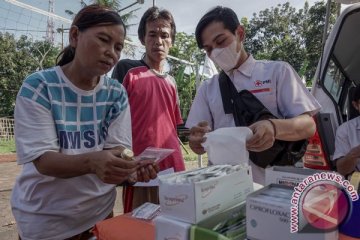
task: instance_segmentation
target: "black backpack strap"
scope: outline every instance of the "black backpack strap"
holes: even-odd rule
[[[237,126],[247,126],[246,123],[242,117],[240,117],[241,115],[242,110],[241,110],[244,106],[241,104],[236,104],[236,103],[238,96],[238,92],[234,85],[230,79],[224,71],[221,71],[219,75],[219,85],[222,98],[223,106],[225,114],[233,114],[234,119],[236,127]]]
[[[228,76],[226,75],[224,71],[221,71],[219,75],[219,80],[218,78],[220,90],[223,104],[223,109],[224,107],[225,114],[233,114],[233,100],[229,85],[228,84],[227,80]]]
[[[248,126],[258,121],[271,118],[274,119],[276,118],[264,105],[254,94],[247,90],[243,90],[238,93],[235,103],[238,107],[241,106],[241,108],[238,108],[242,111],[241,114],[242,118],[244,118],[245,125]]]

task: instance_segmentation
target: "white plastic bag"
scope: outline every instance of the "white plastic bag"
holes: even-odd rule
[[[246,148],[246,141],[251,138],[253,134],[249,127],[229,127],[227,128],[220,128],[206,134],[205,136],[207,139],[202,145],[205,149],[208,155],[209,160],[212,164],[216,165],[225,164],[236,165],[242,163],[248,163],[249,157],[249,153]]]

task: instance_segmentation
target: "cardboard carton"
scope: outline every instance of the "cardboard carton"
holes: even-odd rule
[[[318,173],[324,172],[324,170],[319,170],[304,168],[299,168],[291,166],[272,166],[274,167],[266,168],[265,173],[265,185],[268,185],[273,183],[276,184],[286,185],[289,186],[294,187],[296,186],[308,176]]]
[[[192,225],[190,231],[190,240],[229,240],[233,239],[242,240],[246,239],[245,224],[245,213],[246,205],[244,201],[211,217],[200,222],[196,225]]]
[[[272,184],[250,194],[249,195],[246,200],[246,227],[247,239],[252,240],[284,239],[301,240],[315,239],[318,240],[331,240],[338,239],[338,234],[337,230],[328,232],[323,232],[319,230],[311,232],[311,231],[291,233],[290,231],[291,217],[291,199],[293,191],[293,187],[275,184]],[[279,190],[279,192],[275,194],[269,192],[274,189]]]
[[[181,240],[188,240],[189,238],[189,230],[192,224],[169,218],[161,215],[156,217],[153,221],[154,221],[156,230],[155,229],[156,240],[168,240],[172,239]]]
[[[177,175],[181,175],[182,173],[171,174],[160,177],[159,193],[160,203],[162,215],[170,218],[174,218],[182,221],[195,224],[241,202],[245,200],[247,195],[253,191],[253,186],[251,170],[250,166],[246,166],[237,171],[224,176],[210,178],[199,182],[183,183],[170,183],[169,179]]]

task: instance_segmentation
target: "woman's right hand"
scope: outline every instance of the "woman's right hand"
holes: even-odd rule
[[[91,172],[97,175],[104,183],[115,184],[120,184],[128,179],[131,174],[137,171],[140,166],[140,162],[135,160],[131,161],[121,158],[122,150],[116,149],[110,150],[105,150],[97,152],[91,154]]]

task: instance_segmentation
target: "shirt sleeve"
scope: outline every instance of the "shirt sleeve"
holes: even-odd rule
[[[132,149],[132,139],[131,122],[131,118],[129,104],[114,121],[113,121],[108,130],[109,134],[107,137],[104,148],[113,148],[120,145],[129,149]]]
[[[181,113],[179,104],[177,103],[175,107],[175,117],[177,125],[179,125],[183,123],[183,120],[181,116]]]
[[[277,82],[277,95],[278,109],[281,114],[284,118],[290,118],[295,117],[304,113],[311,113],[309,114],[314,115],[319,111],[321,107],[320,105],[307,89],[305,85],[303,84],[301,79],[294,69],[286,62],[278,62],[282,66],[278,66],[279,72]]]
[[[173,82],[175,86],[175,97],[176,95],[175,104],[175,109],[174,107],[175,112],[174,113],[176,124],[179,125],[183,123],[182,114],[181,116],[180,99],[179,97],[177,85],[175,79],[172,77],[171,77]]]
[[[351,148],[350,140],[346,130],[347,128],[348,123],[344,123],[343,125],[339,126],[336,132],[335,145],[335,151],[333,156],[333,160],[339,159],[340,158],[344,156],[348,153],[350,152]]]
[[[111,112],[118,112],[118,116],[110,122],[108,130],[108,134],[105,141],[104,148],[112,148],[116,147],[120,145],[129,149],[132,149],[132,139],[131,120],[131,116],[129,103],[127,94],[125,88],[121,85],[119,85],[119,94],[113,104]]]
[[[22,96],[18,96],[16,101],[15,112],[15,135],[16,149],[18,160],[18,164],[24,164],[32,161],[36,159],[46,152],[49,151],[59,151],[58,139],[53,118],[50,110],[44,107],[40,104],[28,98]]]
[[[207,98],[206,92],[207,86],[206,81],[201,84],[201,85],[198,90],[192,104],[185,126],[188,128],[190,128],[197,125],[200,121],[207,121],[209,124],[209,126],[213,126],[213,122],[211,113],[210,111],[209,102]]]
[[[127,68],[122,60],[120,60],[115,66],[113,71],[112,74],[111,78],[118,80],[121,84],[122,83],[124,82],[124,78],[126,74],[128,71],[128,66]]]

